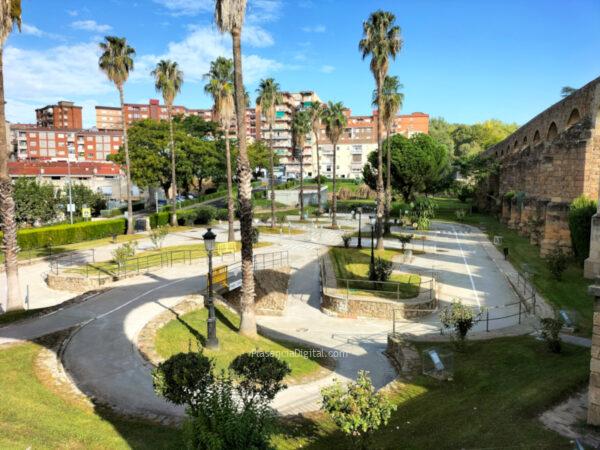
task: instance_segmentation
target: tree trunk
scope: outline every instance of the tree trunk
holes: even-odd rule
[[[376,189],[377,187],[377,223],[376,227],[377,247],[378,250],[384,248],[383,241],[383,233],[384,199],[383,167],[382,146],[382,141],[381,137],[383,125],[382,122],[382,96],[381,96],[383,77],[379,75],[376,80],[377,84],[378,112],[377,117],[377,140],[378,146],[377,155],[378,171]]]
[[[226,164],[227,188],[227,198],[228,220],[228,242],[235,242],[234,220],[235,214],[233,198],[232,176],[231,157],[230,151],[229,130],[229,125],[227,125],[225,129]]]
[[[304,204],[303,191],[303,161],[304,157],[303,152],[303,146],[301,145],[299,150],[300,170],[300,188],[299,192],[300,196],[299,200],[300,208],[300,220],[304,220]]]
[[[337,210],[336,191],[336,167],[337,141],[333,143],[333,168],[332,201],[332,228],[337,230],[336,208]]]
[[[389,228],[390,217],[391,205],[392,194],[391,183],[391,153],[390,146],[391,148],[390,137],[390,131],[388,128],[386,143],[387,141],[386,170],[386,181],[385,214],[385,218],[386,228]]]
[[[170,139],[171,155],[171,175],[172,207],[171,222],[171,226],[178,226],[177,217],[177,195],[176,172],[176,160],[175,153],[174,134],[172,116],[172,105],[168,103],[167,108],[169,124]]]
[[[270,191],[271,199],[271,228],[275,228],[275,192],[274,185],[275,181],[274,172],[274,155],[272,134],[273,130],[273,126],[271,120],[269,123],[269,139],[270,161],[270,175],[271,193]]]
[[[247,150],[245,120],[246,107],[245,102],[245,91],[243,82],[241,44],[241,29],[235,28],[232,32],[234,64],[234,80],[239,149],[237,169],[239,186],[238,193],[240,212],[241,245],[242,263],[242,294],[240,304],[241,319],[239,333],[253,338],[257,334],[254,299],[255,295],[254,280],[252,229],[252,198],[251,173]]]
[[[127,221],[127,234],[134,234],[133,219],[133,214],[131,192],[131,182],[130,161],[128,139],[127,124],[124,106],[124,90],[122,85],[118,86],[120,99],[121,111],[123,126],[123,140],[125,155],[125,161],[126,165],[125,169],[126,175],[127,201],[128,220]]]
[[[316,149],[317,171],[317,198],[318,206],[317,210],[319,214],[322,212],[321,203],[321,183],[320,164],[319,143],[318,132],[315,132]]]
[[[19,250],[17,240],[17,225],[15,215],[15,205],[12,193],[12,184],[8,170],[9,145],[7,139],[6,129],[5,106],[3,75],[3,50],[0,46],[0,221],[2,225],[3,237],[2,247],[5,255],[5,264],[7,284],[7,294],[6,311],[23,309],[18,273],[18,263],[17,256]]]

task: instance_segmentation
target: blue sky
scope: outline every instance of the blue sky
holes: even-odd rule
[[[398,0],[394,1],[336,0],[249,0],[244,43],[245,80],[253,96],[259,78],[273,76],[285,91],[315,90],[323,100],[343,101],[356,114],[369,114],[373,82],[367,61],[362,61],[356,46],[362,34],[362,23],[373,10],[380,8],[394,12],[401,27],[404,43],[400,56],[391,64],[390,73],[399,76],[404,85],[405,101],[403,112],[421,111],[455,122],[472,123],[490,118],[523,123],[559,99],[561,86],[579,87],[600,75],[600,0]],[[210,99],[204,95],[202,78],[211,60],[222,54],[230,57],[230,37],[218,34],[212,19],[213,0],[23,0],[23,33],[10,36],[4,54],[7,114],[10,121],[34,121],[33,109],[62,99],[74,101],[84,106],[84,124],[94,125],[93,105],[117,105],[118,98],[115,90],[97,69],[98,43],[106,34],[125,36],[137,52],[135,71],[126,87],[126,102],[144,102],[156,96],[149,72],[160,58],[170,58],[180,62],[186,81],[177,103],[192,107],[210,107]]]

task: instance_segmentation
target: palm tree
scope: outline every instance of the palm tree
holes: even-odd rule
[[[162,60],[157,63],[156,68],[150,73],[155,79],[155,85],[156,91],[162,94],[167,110],[170,132],[171,162],[171,171],[172,179],[171,183],[172,199],[172,205],[171,226],[177,226],[177,195],[176,172],[175,149],[172,110],[173,103],[176,96],[180,91],[183,83],[183,73],[179,68],[176,62],[168,60]]]
[[[131,192],[131,179],[127,124],[124,105],[124,85],[134,67],[133,57],[135,56],[135,50],[127,44],[126,39],[113,36],[106,36],[104,42],[99,44],[102,53],[99,59],[99,68],[106,74],[108,78],[118,89],[120,100],[124,148],[125,154],[125,164],[128,212],[127,229],[127,234],[133,234],[134,230],[133,225],[133,214]]]
[[[394,124],[398,112],[402,107],[404,98],[404,94],[398,91],[403,88],[397,76],[386,76],[384,80],[382,91],[382,103],[383,107],[381,113],[386,133],[387,152],[386,157],[386,177],[385,216],[385,225],[387,231],[389,228],[389,216],[391,208],[392,189],[391,186],[391,145],[390,140],[391,130]],[[376,89],[373,93],[373,106],[379,105],[379,100]]]
[[[228,241],[232,242],[235,240],[234,225],[234,209],[232,179],[231,154],[229,136],[229,130],[231,125],[231,121],[235,112],[234,99],[233,74],[233,60],[223,57],[219,57],[212,62],[208,73],[203,76],[208,81],[204,88],[205,92],[213,97],[213,112],[215,119],[219,122],[224,133],[226,153],[227,194],[228,216]]]
[[[273,131],[273,127],[276,116],[276,106],[284,102],[280,91],[279,84],[272,78],[261,80],[257,90],[258,96],[256,102],[262,114],[265,118],[269,126],[270,171],[271,197],[271,227],[275,228],[275,191],[274,186],[275,182],[274,173],[274,168]]]
[[[239,148],[237,164],[237,173],[239,182],[238,197],[240,212],[240,218],[242,265],[242,294],[240,304],[241,315],[240,326],[240,335],[257,336],[254,298],[255,298],[252,235],[252,189],[251,182],[252,176],[247,149],[245,121],[246,109],[246,103],[242,64],[241,38],[246,6],[246,0],[215,0],[215,21],[220,31],[230,33],[232,37],[233,47],[235,102]]]
[[[337,203],[336,200],[336,162],[337,144],[341,136],[347,125],[347,118],[344,113],[345,109],[341,102],[334,103],[330,101],[324,110],[322,119],[325,124],[326,134],[333,146],[333,170],[332,203],[332,228],[337,229],[336,210]]]
[[[14,26],[21,27],[21,0],[0,0],[0,19],[1,23],[0,34],[0,221],[3,233],[3,248],[5,256],[5,265],[7,284],[7,294],[6,311],[22,309],[23,305],[20,293],[20,288],[18,272],[18,261],[17,226],[15,214],[15,203],[13,197],[12,184],[8,170],[8,144],[6,130],[5,105],[3,74],[3,47]]]
[[[377,126],[378,158],[377,193],[377,249],[383,249],[383,231],[382,223],[384,212],[384,195],[382,150],[381,146],[383,129],[382,104],[383,98],[381,94],[386,74],[388,70],[390,56],[394,59],[400,51],[402,44],[400,36],[400,27],[394,24],[395,18],[394,13],[378,10],[370,15],[369,19],[363,23],[363,36],[358,45],[364,59],[371,54],[370,68],[375,78],[378,102]]]
[[[320,164],[319,141],[319,133],[324,109],[324,105],[318,101],[313,101],[307,110],[308,110],[310,117],[312,131],[315,137],[317,170],[317,193],[318,213],[322,212],[321,203],[321,183]]]
[[[296,156],[300,163],[300,215],[301,221],[304,217],[303,181],[303,175],[304,148],[307,134],[311,133],[311,118],[309,112],[306,110],[301,109],[294,112],[291,125],[293,140],[293,145],[296,150]]]

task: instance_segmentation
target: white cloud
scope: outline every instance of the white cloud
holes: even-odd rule
[[[69,16],[74,17],[78,16],[79,14],[77,10],[68,10],[66,11]]]
[[[321,65],[320,71],[327,74],[334,72],[335,68],[334,66],[330,65],[323,65],[322,67]]]
[[[220,33],[212,27],[206,26],[202,27],[193,27],[187,37],[181,41],[169,43],[166,52],[161,55],[142,55],[136,59],[136,68],[132,75],[132,81],[148,81],[150,72],[158,60],[169,59],[178,62],[184,74],[184,80],[188,82],[198,82],[202,80],[203,75],[207,73],[211,62],[219,56],[231,57],[231,40],[228,35]],[[250,84],[272,72],[281,69],[282,65],[276,61],[251,54],[246,54],[243,61],[245,82]],[[252,38],[258,40],[258,36]]]
[[[246,13],[246,22],[250,24],[257,23],[262,23],[277,20],[280,16],[282,3],[281,0],[249,0]]]
[[[270,46],[274,44],[274,40],[270,33],[265,30],[259,26],[249,25],[244,28],[242,35],[243,40],[249,45],[255,47],[266,47]]]
[[[306,32],[307,33],[323,33],[326,31],[326,27],[323,25],[318,25],[311,27],[312,26],[308,26],[302,27],[302,31]]]
[[[214,10],[214,0],[154,0],[154,2],[159,4],[169,10],[171,14],[175,16],[190,15],[190,16],[195,15],[201,12],[206,12]]]
[[[21,32],[26,35],[37,37],[47,37],[47,38],[60,40],[64,38],[59,35],[51,33],[46,32],[31,24],[23,23],[21,27]]]
[[[93,20],[81,20],[79,21],[75,21],[71,23],[71,27],[75,29],[99,33],[103,33],[111,30],[113,28],[109,25],[105,24],[99,24]]]

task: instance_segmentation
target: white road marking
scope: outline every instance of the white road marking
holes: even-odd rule
[[[474,293],[477,304],[481,311],[481,305],[478,293],[477,292],[472,274],[461,244],[458,238],[458,235],[455,228],[453,226],[453,230],[455,237],[455,239],[459,247],[460,252],[469,277],[473,293]]]

